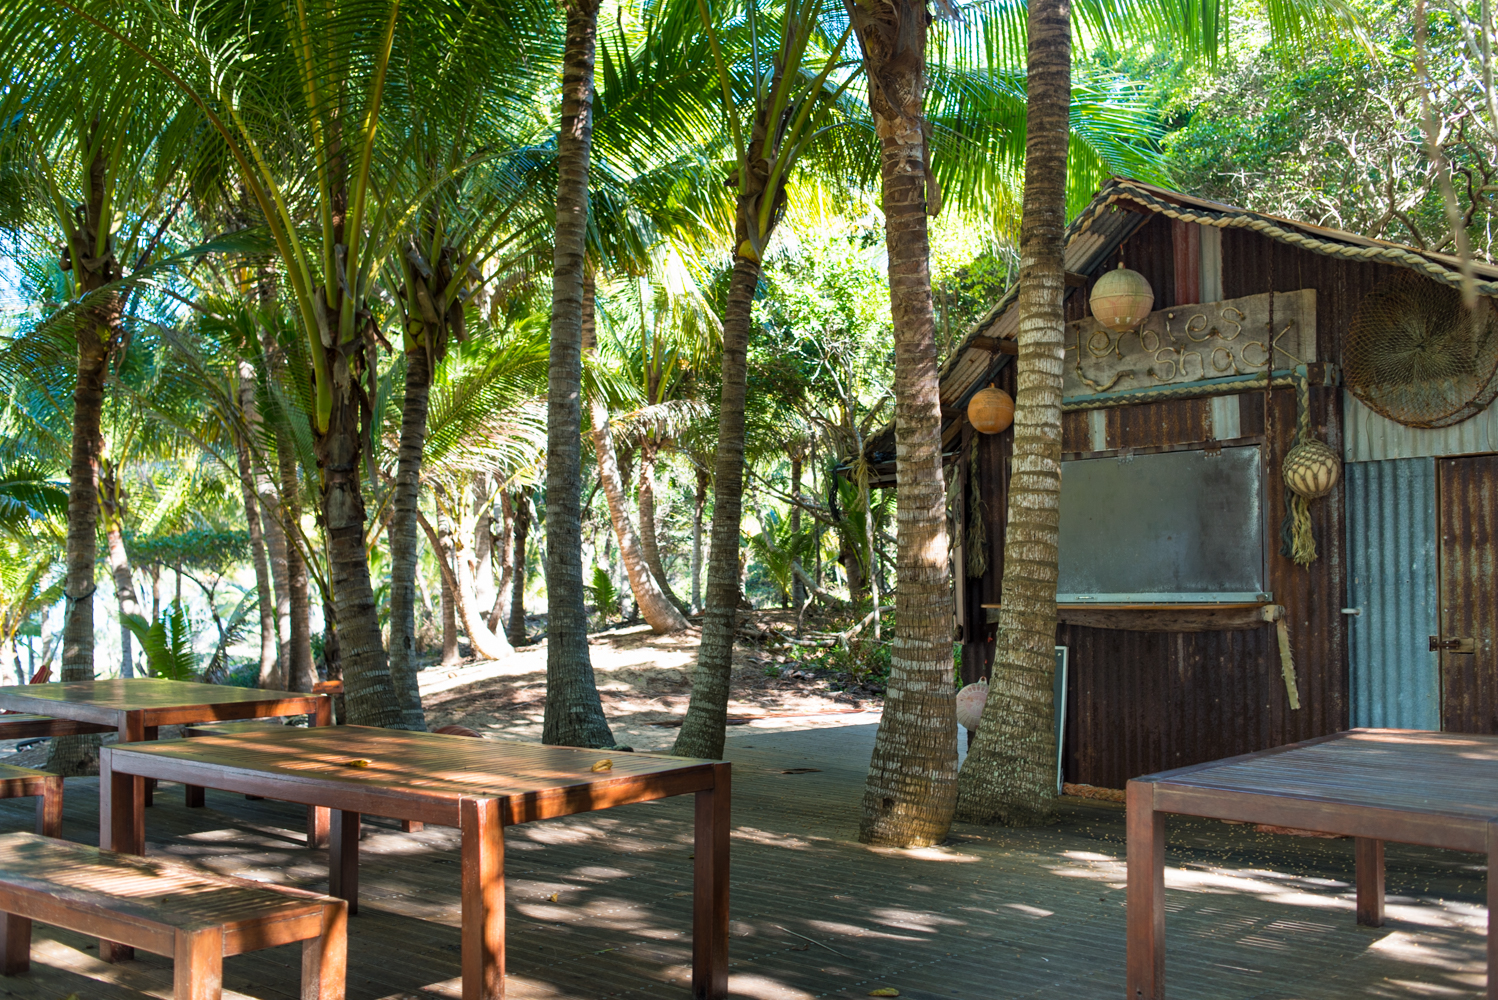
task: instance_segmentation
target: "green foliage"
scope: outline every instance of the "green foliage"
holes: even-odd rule
[[[592,573],[592,584],[583,588],[591,597],[600,617],[600,624],[607,624],[612,618],[617,617],[621,595],[607,570],[600,566],[595,566]]]
[[[131,614],[120,615],[121,621],[138,640],[147,658],[148,673],[153,677],[179,681],[191,681],[199,679],[196,655],[193,648],[197,630],[187,611],[179,602],[173,601],[155,622],[149,622],[144,616]]]
[[[203,674],[205,680],[215,683],[227,683],[233,672],[233,667],[229,655],[229,648],[241,641],[249,631],[252,625],[258,625],[258,620],[252,619],[251,615],[258,611],[258,595],[252,590],[244,593],[227,619],[222,625],[219,641]]]

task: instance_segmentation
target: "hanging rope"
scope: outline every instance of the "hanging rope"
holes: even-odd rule
[[[978,442],[976,438],[969,445],[968,494],[970,498],[967,536],[966,571],[970,579],[984,576],[988,567],[988,541],[986,525],[986,509],[979,475]]]

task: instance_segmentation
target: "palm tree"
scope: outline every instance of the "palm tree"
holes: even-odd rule
[[[746,4],[747,53],[730,52],[720,21],[725,15],[714,16],[706,0],[699,0],[698,7],[716,70],[735,161],[730,181],[736,190],[733,268],[722,316],[721,392],[714,484],[714,506],[703,631],[687,715],[672,752],[681,756],[721,757],[725,733],[733,643],[740,590],[739,554],[745,447],[745,411],[752,300],[759,283],[763,253],[783,212],[787,182],[807,149],[825,127],[838,121],[835,111],[849,83],[828,85],[841,64],[851,28],[832,38],[822,31],[819,0],[787,0],[778,19],[763,30],[757,0]],[[759,60],[760,48],[776,45],[768,67]],[[740,84],[748,91],[746,106],[740,106]],[[742,81],[736,70],[746,65],[749,81]]]

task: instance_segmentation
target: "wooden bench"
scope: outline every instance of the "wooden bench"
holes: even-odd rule
[[[101,938],[101,956],[127,959],[134,948],[174,958],[174,1000],[221,1000],[223,958],[249,951],[303,941],[302,1000],[344,1000],[346,973],[347,904],[341,899],[202,872],[182,864],[113,852],[27,833],[0,834],[0,963],[6,976],[24,973],[29,967],[32,920]]]
[[[11,765],[0,764],[0,798],[38,796],[36,828],[37,833],[51,837],[60,837],[63,802],[63,777],[58,774]]]

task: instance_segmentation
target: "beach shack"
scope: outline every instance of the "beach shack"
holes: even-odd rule
[[[1498,550],[1498,310],[1498,267],[1473,265],[1478,308],[1463,305],[1461,262],[1451,257],[1240,209],[1125,179],[1109,181],[1070,226],[1068,237],[1058,649],[1064,666],[1062,770],[1067,782],[1118,789],[1137,775],[1268,748],[1358,725],[1498,733]],[[1013,395],[1018,311],[1012,287],[953,351],[942,369],[943,443],[951,504],[956,628],[965,682],[987,676],[992,660],[1003,569],[1012,429],[983,434],[969,418],[969,404],[990,386]],[[1097,282],[1122,268],[1147,284],[1154,303],[1133,323],[1092,315]],[[894,484],[894,431],[887,427],[866,446],[876,485]]]

